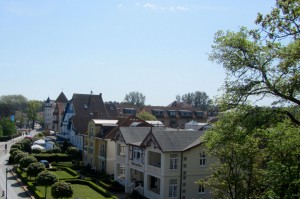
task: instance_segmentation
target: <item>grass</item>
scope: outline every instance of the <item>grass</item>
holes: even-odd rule
[[[107,198],[103,196],[97,192],[93,189],[86,185],[76,184],[72,184],[73,190],[74,192],[72,198],[89,199],[105,199]],[[47,190],[47,199],[54,199],[51,194],[51,187],[48,187]],[[37,186],[36,188],[41,192],[44,197],[45,191],[45,187],[43,186]]]
[[[58,170],[56,171],[53,172],[57,175],[57,177],[60,179],[73,178],[74,176],[63,170]]]

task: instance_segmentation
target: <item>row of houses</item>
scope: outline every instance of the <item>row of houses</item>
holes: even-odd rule
[[[180,129],[188,122],[207,122],[208,117],[207,112],[182,106],[177,103],[166,107],[144,107],[138,111],[147,111],[156,116],[162,125],[157,125],[152,121],[144,121],[136,117],[138,108],[125,106],[127,107],[118,106],[114,103],[104,103],[101,94],[97,95],[89,94],[74,94],[71,100],[63,105],[58,106],[60,101],[56,100],[53,113],[53,127],[59,126],[57,136],[70,141],[75,146],[79,148],[83,153],[83,163],[98,172],[104,172],[113,176],[115,180],[124,185],[126,193],[130,193],[134,190],[147,197],[156,199],[169,198],[210,198],[209,190],[203,186],[195,183],[198,180],[206,177],[209,173],[208,167],[213,162],[213,158],[209,158],[205,153],[205,149],[200,138],[203,134],[203,130]],[[62,99],[62,92],[58,99]],[[60,117],[62,121],[58,121]]]

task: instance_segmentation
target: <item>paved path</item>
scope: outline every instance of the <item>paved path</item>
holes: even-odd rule
[[[8,165],[7,163],[9,156],[9,152],[10,146],[19,140],[23,139],[25,137],[20,137],[16,138],[7,142],[0,142],[0,199],[5,198],[6,198],[6,195],[3,195],[3,190],[5,193],[6,187],[6,181],[7,183],[7,199],[19,199],[17,198],[24,199],[30,199],[32,198],[26,190],[22,185],[12,173],[13,172],[7,172],[6,174],[6,168],[10,169],[11,167],[12,169],[12,165]],[[5,152],[5,148],[4,147],[6,143],[7,145],[7,152]]]

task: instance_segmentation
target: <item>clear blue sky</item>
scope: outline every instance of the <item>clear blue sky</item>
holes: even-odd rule
[[[275,1],[267,0],[175,0],[140,1],[116,0],[90,0],[86,1],[68,0],[18,0],[1,0],[0,8],[0,95],[22,94],[29,99],[46,100],[48,96],[55,100],[62,90],[70,100],[73,93],[88,93],[92,90],[94,94],[102,93],[104,101],[123,101],[125,95],[131,91],[137,91],[143,93],[146,97],[146,104],[157,105],[167,105],[174,100],[176,95],[197,91],[204,91],[212,98],[219,94],[218,90],[222,85],[225,75],[224,71],[221,66],[208,60],[214,35],[219,30],[238,30],[240,26],[255,27],[254,22],[258,12],[267,13],[275,6]]]

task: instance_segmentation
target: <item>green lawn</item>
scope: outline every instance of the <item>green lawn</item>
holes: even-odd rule
[[[57,177],[60,179],[73,178],[74,176],[63,170],[58,170],[56,171],[53,172],[57,175]]]
[[[107,198],[103,196],[88,186],[86,185],[76,184],[72,184],[74,192],[72,198],[89,199],[104,199]],[[48,187],[47,190],[47,199],[53,199],[53,197],[51,195],[51,187]],[[37,186],[36,188],[41,191],[41,192],[44,196],[45,192],[45,187],[43,186]]]

